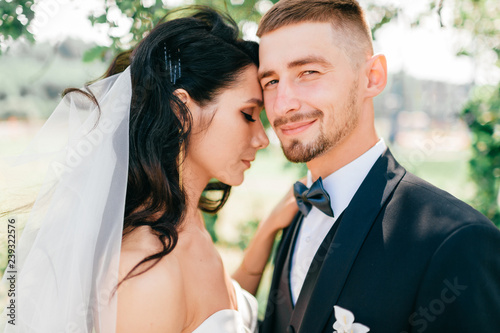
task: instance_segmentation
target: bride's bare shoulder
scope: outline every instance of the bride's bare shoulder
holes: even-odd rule
[[[154,266],[155,259],[141,265],[131,275],[147,270],[142,274],[129,278],[120,285],[117,292],[118,308],[117,333],[140,332],[154,333],[159,332],[182,332],[186,322],[186,303],[181,267],[175,255],[170,254],[165,256]],[[134,268],[136,264],[152,253],[136,248],[125,249],[121,251],[120,262],[120,282]]]
[[[142,287],[143,283],[145,288],[148,283],[154,283],[156,287],[168,288],[172,285],[176,285],[176,291],[182,286],[182,272],[180,263],[177,257],[173,252],[166,255],[159,260],[155,259],[147,261],[136,267],[142,260],[156,252],[137,250],[122,250],[120,258],[119,278],[124,279],[135,267],[135,269],[130,275],[120,286],[118,290],[123,289],[127,286]]]

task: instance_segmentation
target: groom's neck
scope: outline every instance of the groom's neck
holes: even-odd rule
[[[358,133],[353,133],[338,144],[326,152],[310,161],[307,162],[307,166],[311,173],[312,179],[314,181],[320,177],[325,178],[358,158],[374,146],[379,140],[374,130],[374,132],[363,136],[360,141]]]

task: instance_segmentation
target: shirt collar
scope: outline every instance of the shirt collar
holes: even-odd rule
[[[342,213],[349,204],[356,192],[368,173],[380,156],[384,153],[387,148],[384,140],[380,139],[375,145],[363,154],[348,164],[323,179],[323,186],[330,196],[332,209],[336,218]],[[308,170],[307,181],[307,185],[309,188],[312,184],[312,179],[311,172]]]

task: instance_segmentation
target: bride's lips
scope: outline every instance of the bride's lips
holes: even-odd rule
[[[248,167],[246,168],[250,168],[251,166],[251,162],[254,160],[242,160],[242,162]]]
[[[296,122],[287,124],[280,127],[281,132],[285,135],[294,135],[302,132],[308,129],[312,124],[316,122],[317,118],[313,120],[309,120],[301,122]]]

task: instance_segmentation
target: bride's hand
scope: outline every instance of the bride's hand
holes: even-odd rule
[[[275,207],[267,218],[262,220],[252,240],[246,250],[244,257],[240,266],[233,275],[233,278],[238,281],[243,288],[255,295],[258,287],[267,262],[272,250],[276,235],[278,231],[289,226],[298,211],[298,207],[294,196],[292,187]],[[305,178],[300,181],[305,183]]]

